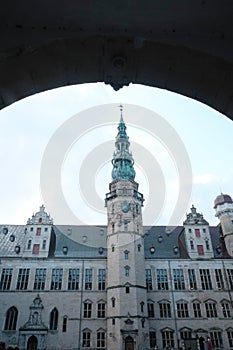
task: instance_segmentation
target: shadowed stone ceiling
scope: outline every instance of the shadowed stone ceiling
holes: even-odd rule
[[[233,1],[202,0],[158,1],[153,0],[115,1],[40,0],[41,1],[29,0],[13,1],[9,0],[0,7],[0,107],[2,108],[20,99],[38,92],[66,85],[96,82],[105,82],[117,90],[123,86],[134,83],[163,88],[188,96],[205,103],[232,118],[233,110]]]

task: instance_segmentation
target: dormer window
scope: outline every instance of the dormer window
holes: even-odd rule
[[[36,233],[37,236],[40,236],[41,234],[41,228],[37,228]]]
[[[210,250],[210,248],[209,241],[207,240],[205,241],[206,249],[206,250]]]
[[[32,241],[31,238],[29,241],[28,239],[27,249],[30,250],[31,249],[31,245]]]
[[[194,244],[193,240],[190,240],[190,249],[193,250],[194,250]]]
[[[200,229],[195,229],[195,236],[199,238],[200,236]]]

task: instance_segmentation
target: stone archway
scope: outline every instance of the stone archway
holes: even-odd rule
[[[120,1],[103,1],[101,5],[95,0],[92,7],[85,1],[71,1],[71,5],[58,0],[51,10],[51,3],[42,0],[36,6],[29,0],[23,0],[23,7],[21,2],[13,8],[6,2],[0,13],[1,30],[0,61],[0,109],[26,96],[58,87],[76,84],[99,82],[110,83],[115,90],[132,83],[163,88],[195,99],[212,107],[233,119],[233,97],[232,93],[233,77],[233,48],[231,38],[233,34],[232,20],[230,15],[232,11],[228,0],[222,0],[221,6],[216,2],[199,1],[191,0],[187,2],[170,2],[169,6],[162,1],[149,0],[146,6],[139,0],[126,4]],[[24,16],[26,8],[28,16]]]
[[[27,344],[27,350],[37,350],[38,346],[38,340],[36,336],[33,335],[29,337]]]
[[[125,339],[125,350],[134,350],[134,340],[131,336],[127,336]]]

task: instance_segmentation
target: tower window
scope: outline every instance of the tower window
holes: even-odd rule
[[[138,244],[138,252],[142,251],[141,250],[141,246],[142,245]]]
[[[129,266],[126,266],[125,269],[125,276],[128,277],[129,277],[129,273],[130,269]]]
[[[142,314],[144,311],[144,302],[142,302],[140,303],[141,309]]]
[[[112,227],[112,233],[116,232],[115,231],[115,226],[113,222]]]
[[[36,233],[37,236],[40,236],[41,234],[41,228],[37,228]]]
[[[129,294],[130,292],[130,287],[128,286],[126,286],[125,290],[126,294]]]
[[[128,230],[128,223],[126,222],[124,222],[124,231],[127,232]]]
[[[115,325],[115,318],[113,318],[112,321],[112,325]]]
[[[128,260],[129,256],[129,252],[127,251],[124,252],[125,256],[125,260]]]
[[[39,221],[39,223],[42,223],[42,218],[40,216]]]
[[[114,297],[111,299],[112,303],[112,307],[115,308],[115,298]]]
[[[115,248],[116,247],[112,246],[112,252],[114,252]]]
[[[67,316],[64,316],[63,319],[62,332],[67,332],[67,320],[68,320]]]

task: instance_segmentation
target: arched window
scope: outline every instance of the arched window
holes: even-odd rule
[[[9,308],[6,313],[5,325],[4,329],[7,330],[16,330],[16,327],[18,315],[18,311],[16,307],[13,306]]]
[[[50,330],[57,330],[58,324],[58,312],[57,308],[55,308],[51,311],[50,316]]]

